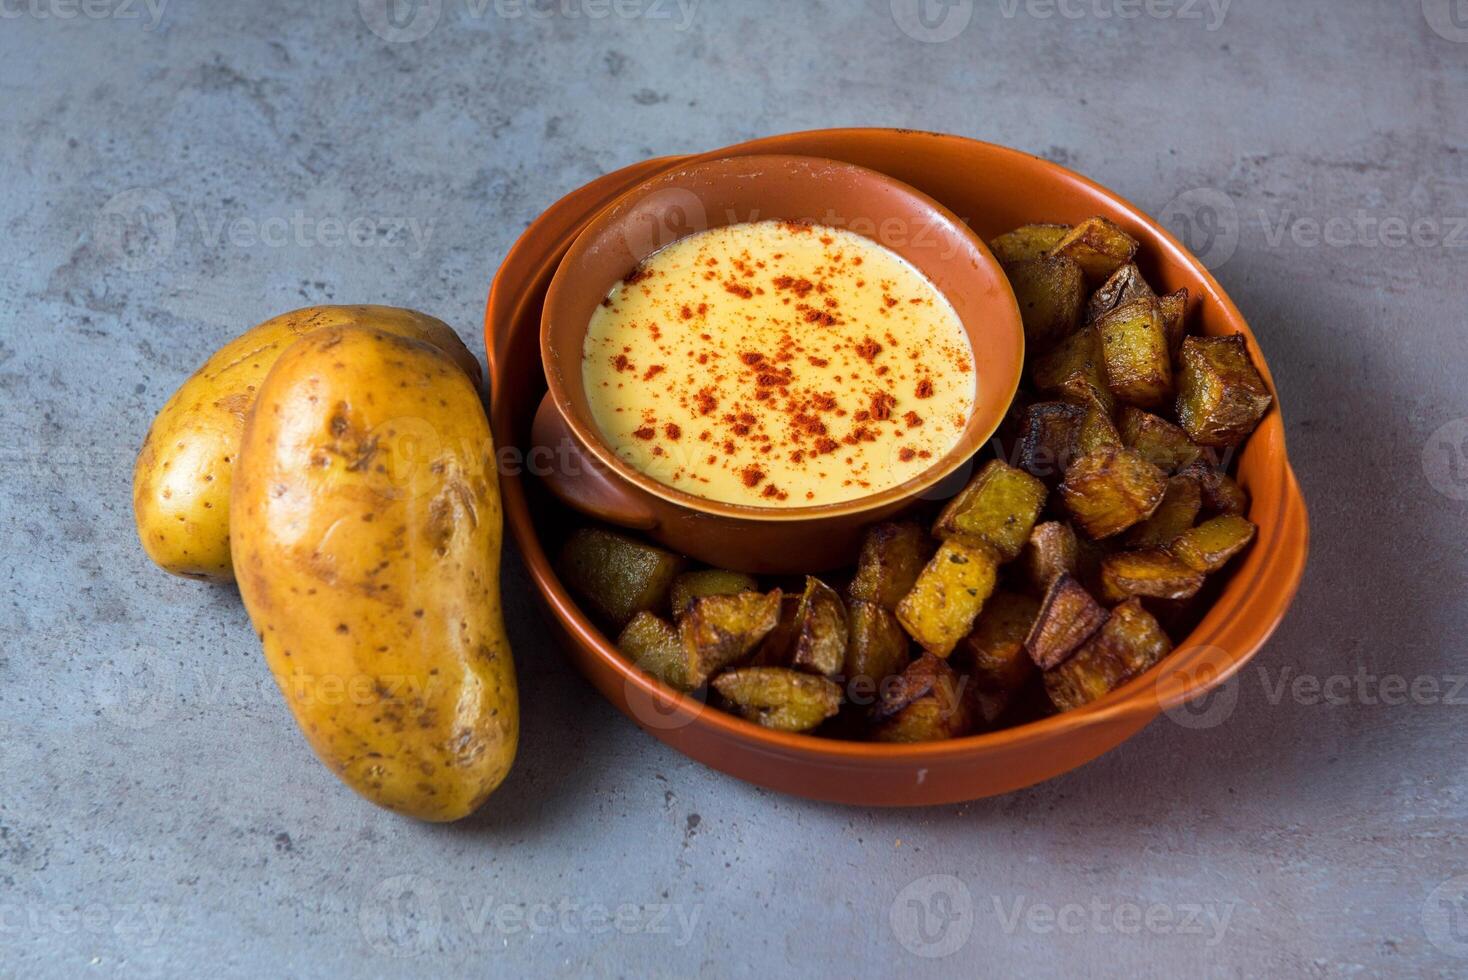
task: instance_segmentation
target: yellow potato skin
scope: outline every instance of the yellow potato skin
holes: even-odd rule
[[[157,416],[135,462],[133,485],[134,514],[140,539],[147,556],[167,572],[185,577],[228,582],[233,579],[229,540],[229,504],[233,465],[246,417],[261,382],[285,348],[312,329],[361,323],[429,342],[443,349],[478,384],[479,364],[450,327],[435,318],[410,310],[384,306],[314,306],[283,314],[254,327],[220,349],[176,391]]]
[[[479,807],[510,770],[518,740],[518,699],[513,663],[500,612],[499,576],[502,518],[492,440],[476,386],[438,347],[367,326],[337,326],[314,331],[285,350],[261,386],[238,453],[231,502],[231,548],[240,592],[278,684],[315,753],[351,788],[382,807],[428,821],[459,820]]]

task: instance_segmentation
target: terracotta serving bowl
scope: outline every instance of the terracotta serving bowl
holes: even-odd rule
[[[1014,295],[1000,266],[972,230],[931,198],[892,178],[853,164],[803,156],[759,155],[701,162],[658,174],[624,194],[587,224],[561,261],[543,304],[540,338],[542,360],[549,390],[536,416],[531,437],[539,459],[555,461],[537,471],[545,486],[566,505],[603,522],[639,530],[675,550],[717,567],[767,574],[818,572],[853,562],[863,528],[893,515],[965,465],[998,428],[1018,387],[1024,359],[1024,331]],[[755,219],[805,221],[839,226],[871,239],[908,261],[947,297],[960,318],[975,354],[976,401],[963,433],[952,449],[916,477],[877,493],[840,503],[784,508],[739,505],[711,500],[675,489],[632,467],[604,438],[594,421],[583,381],[583,345],[593,313],[614,285],[631,274],[653,253],[695,233]]]
[[[1255,544],[1233,565],[1212,608],[1174,653],[1148,672],[1091,705],[1014,728],[943,742],[903,745],[847,742],[769,731],[670,690],[630,665],[568,594],[551,565],[555,534],[567,522],[564,511],[547,502],[536,481],[507,470],[501,482],[509,528],[572,660],[606,697],[646,730],[704,764],[766,787],[812,798],[864,805],[923,805],[949,803],[1008,792],[1061,774],[1109,751],[1153,719],[1226,682],[1252,657],[1275,629],[1294,597],[1307,559],[1308,527],[1305,505],[1286,456],[1282,418],[1276,406],[1238,456],[1236,476],[1251,495],[1250,519],[1259,526]],[[1267,383],[1274,387],[1266,361],[1244,319],[1204,266],[1136,206],[1065,168],[1014,150],[941,134],[876,129],[815,131],[774,137],[715,151],[700,158],[646,161],[588,184],[554,205],[522,236],[503,263],[490,294],[485,328],[492,380],[492,426],[500,446],[525,448],[545,387],[539,364],[539,309],[551,277],[578,230],[617,195],[653,174],[697,160],[748,154],[800,154],[842,160],[887,173],[923,191],[966,220],[985,239],[1028,221],[1074,222],[1097,213],[1113,219],[1141,242],[1140,263],[1150,282],[1169,291],[1187,286],[1194,299],[1190,329],[1210,335],[1243,334]]]

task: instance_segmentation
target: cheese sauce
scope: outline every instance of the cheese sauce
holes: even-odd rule
[[[582,353],[583,380],[595,421],[607,444],[634,467],[669,486],[710,500],[764,507],[812,506],[864,497],[902,483],[930,467],[958,442],[975,405],[974,355],[961,321],[949,302],[916,268],[890,250],[853,232],[819,225],[767,221],[726,226],[684,238],[649,257],[631,276],[614,287],[593,315]]]

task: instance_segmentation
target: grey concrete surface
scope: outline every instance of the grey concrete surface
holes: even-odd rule
[[[695,0],[422,0],[385,17],[383,0],[239,3],[192,0],[2,0],[0,15],[0,394],[6,433],[0,487],[0,976],[818,975],[1443,976],[1468,973],[1464,517],[1468,515],[1468,226],[1468,8],[1459,0],[1060,0],[956,0],[919,10],[915,0],[804,3]],[[546,636],[515,555],[507,559],[506,604],[523,687],[525,745],[512,778],[479,816],[459,827],[423,827],[371,809],[316,764],[272,687],[235,592],[168,578],[149,565],[136,543],[129,508],[130,463],[154,411],[216,345],[266,316],[312,302],[387,302],[447,318],[478,352],[485,290],[505,250],[540,209],[594,175],[653,154],[694,151],[776,131],[850,124],[901,125],[977,136],[1047,155],[1113,187],[1189,236],[1256,327],[1282,390],[1294,460],[1313,511],[1314,556],[1294,610],[1214,716],[1159,720],[1120,750],[1063,778],[998,800],[885,813],[787,799],[705,770],[637,731],[573,672]]]

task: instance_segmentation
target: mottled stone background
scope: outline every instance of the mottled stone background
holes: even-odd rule
[[[814,3],[683,0],[322,0],[308,3],[147,0],[0,0],[0,406],[7,429],[0,485],[0,975],[759,975],[1462,975],[1468,968],[1468,901],[1464,519],[1467,514],[1468,2],[1450,0],[884,0]],[[1211,727],[1162,718],[1119,751],[1056,781],[994,801],[908,812],[867,811],[786,799],[705,770],[637,731],[573,672],[546,636],[514,554],[507,560],[506,604],[525,696],[524,748],[512,777],[481,815],[459,827],[420,827],[364,805],[314,761],[269,680],[235,592],[167,578],[144,560],[129,517],[130,464],[154,411],[216,345],[266,316],[311,302],[388,302],[436,312],[480,352],[483,299],[500,257],[541,208],[588,179],[649,155],[693,151],[778,131],[859,123],[949,131],[1025,148],[1087,173],[1185,232],[1254,324],[1283,394],[1293,458],[1312,508],[1314,555],[1298,602]]]

